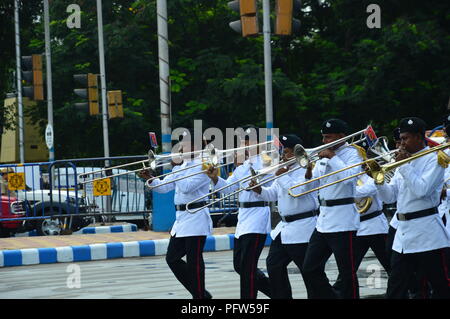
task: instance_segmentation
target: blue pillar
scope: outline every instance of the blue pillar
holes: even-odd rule
[[[175,221],[176,213],[174,205],[174,198],[175,190],[167,193],[158,193],[155,191],[152,192],[153,200],[153,204],[152,225],[153,231],[169,231]],[[167,149],[162,154],[170,154],[171,138],[171,134],[162,134],[162,140],[163,148]],[[162,173],[167,173],[172,170],[165,169]]]
[[[175,190],[167,193],[158,193],[154,191],[152,192],[153,198],[153,208],[152,219],[153,231],[169,231],[171,228],[175,220],[176,213],[174,205],[174,196]]]

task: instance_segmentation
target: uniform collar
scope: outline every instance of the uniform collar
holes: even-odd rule
[[[412,153],[412,155],[414,155],[427,150],[430,148],[427,146],[424,147],[424,148],[420,150],[415,153]]]
[[[259,162],[261,161],[260,154],[256,154],[258,155],[255,155],[251,158],[247,159],[244,163],[244,164],[249,165],[254,165]]]
[[[198,157],[193,158],[195,159],[190,158],[186,159],[183,159],[183,165],[182,163],[181,167],[185,167],[190,166],[195,164],[200,163],[200,158]]]
[[[335,153],[342,151],[344,149],[349,146],[348,142],[345,142],[344,144],[335,150]]]

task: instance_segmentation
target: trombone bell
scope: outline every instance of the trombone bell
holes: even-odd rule
[[[302,168],[306,168],[308,165],[310,160],[307,152],[303,146],[299,144],[296,144],[294,148],[294,156],[297,162]]]
[[[151,150],[149,150],[148,155],[149,165],[151,169],[155,170],[156,168],[156,157],[153,151]]]

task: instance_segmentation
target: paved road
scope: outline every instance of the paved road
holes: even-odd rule
[[[177,281],[165,263],[165,256],[156,256],[152,257],[129,258],[87,262],[40,265],[0,268],[0,298],[80,298],[91,299],[130,298],[187,299],[191,297]],[[233,271],[232,260],[232,251],[205,252],[206,274],[206,286],[215,298],[230,299],[239,297],[239,276]],[[364,260],[358,272],[361,297],[378,297],[386,291],[387,276],[371,252]],[[306,291],[302,280],[297,268],[291,262],[289,269],[294,298],[306,298]],[[335,261],[331,258],[326,269],[331,282],[335,280],[337,273]],[[267,246],[261,256],[259,267],[265,271],[265,261],[268,251]],[[76,287],[78,283],[75,274],[79,271],[80,277],[80,288]],[[267,299],[265,295],[259,293],[258,298]]]

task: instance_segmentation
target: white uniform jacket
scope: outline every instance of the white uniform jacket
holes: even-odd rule
[[[359,214],[354,203],[350,204],[340,205],[330,207],[326,206],[320,206],[320,213],[316,227],[318,231],[323,233],[349,231],[355,231],[359,228],[360,220]],[[332,159],[324,158],[317,162],[313,170],[313,178],[321,176],[326,174],[354,164],[360,163],[362,159],[355,148],[346,143],[335,151],[336,155]],[[356,178],[353,178],[319,190],[319,199],[332,200],[347,198],[355,198]],[[327,184],[357,173],[361,171],[361,167],[359,166],[354,168],[346,170],[342,172],[320,180],[320,185]]]
[[[252,233],[267,234],[271,231],[270,206],[266,206],[264,207],[239,208],[238,221],[235,231],[235,237],[238,238],[242,235]],[[238,190],[240,186],[247,187],[250,181],[243,183],[236,183],[232,185],[231,184],[238,180],[251,175],[250,167],[257,171],[263,168],[261,156],[255,156],[236,168],[232,174],[225,180],[219,176],[215,189],[231,185],[220,192],[226,194]],[[239,202],[251,202],[264,201],[262,196],[252,191],[241,191],[239,194]],[[268,175],[262,177],[262,179],[268,178]],[[270,185],[270,183],[265,185]]]
[[[210,179],[206,174],[202,173],[191,177],[183,179],[155,188],[154,191],[161,193],[165,193],[175,189],[174,204],[177,205],[186,204],[189,202],[209,193]],[[213,226],[208,207],[193,214],[186,211],[176,211],[176,219],[171,231],[171,235],[177,237],[200,236],[207,236],[211,234]],[[202,170],[202,166],[197,166],[190,169],[168,175],[162,180],[156,179],[149,185],[154,186],[179,178]],[[183,164],[173,167],[174,172],[186,167],[201,163],[199,159],[188,161],[184,160]]]
[[[266,201],[278,201],[278,208],[280,216],[287,216],[312,211],[318,209],[317,191],[308,194],[297,198],[292,197],[288,192],[290,187],[305,181],[305,176],[306,169],[300,168],[296,163],[287,173],[276,179],[272,186],[268,187],[262,187],[261,196]],[[280,221],[271,233],[272,239],[275,239],[281,232],[281,240],[282,244],[291,244],[308,243],[312,233],[316,227],[317,216],[305,218],[290,222]],[[294,194],[299,194],[314,187],[313,183],[299,187],[293,190]]]
[[[383,209],[383,203],[380,198],[377,188],[374,183],[373,179],[366,175],[363,175],[362,179],[364,184],[356,187],[356,198],[365,197],[372,197],[372,203],[369,209],[364,213],[359,215],[362,217]],[[388,222],[383,212],[382,214],[373,218],[360,222],[360,227],[357,232],[357,236],[364,236],[382,234],[388,234]]]
[[[377,186],[382,197],[391,203],[397,199],[397,210],[396,215],[399,213],[406,214],[415,212],[439,206],[440,198],[440,190],[442,189],[444,174],[444,168],[438,164],[436,153],[432,153],[421,157],[401,166],[397,169],[396,173],[390,184]],[[433,250],[449,246],[450,242],[450,238],[449,234],[445,228],[439,214],[435,214],[410,220],[399,221],[396,216],[397,229],[393,244],[393,250],[400,253],[415,253]]]
[[[445,183],[443,186],[447,188],[446,193],[446,198],[442,200],[442,201],[438,208],[439,212],[441,219],[444,215],[445,217],[447,222],[446,223],[446,227],[449,232],[450,232],[450,213],[449,215],[450,207],[450,166],[445,169],[444,179]],[[447,148],[446,152],[448,156],[450,152],[450,151]]]

